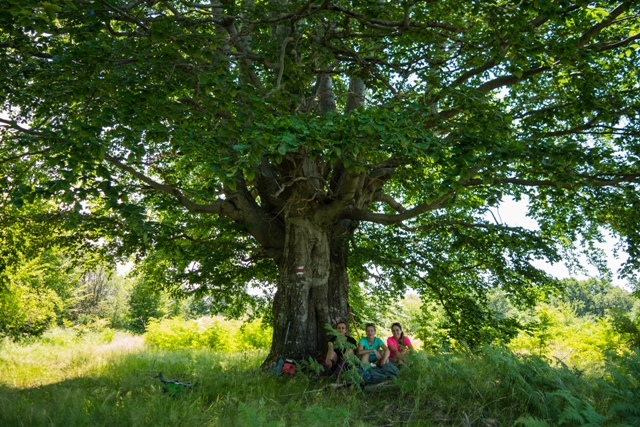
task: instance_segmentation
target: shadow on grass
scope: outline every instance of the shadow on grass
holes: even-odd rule
[[[282,377],[277,378],[261,371],[259,365],[264,357],[262,353],[225,354],[201,350],[159,352],[143,351],[138,353],[112,356],[104,366],[92,369],[84,376],[30,388],[15,388],[0,385],[0,426],[37,426],[41,425],[70,426],[159,426],[170,425],[199,426],[250,425],[254,426],[279,425],[327,425],[327,419],[335,419],[337,425],[347,424],[359,418],[359,410],[362,393],[355,389],[350,389],[321,393],[306,393],[313,385],[305,375],[298,375],[288,380]],[[163,383],[156,377],[161,371],[166,379],[195,383],[194,387],[178,393],[163,393]]]
[[[610,381],[588,379],[563,366],[552,367],[542,359],[515,355],[505,350],[486,348],[482,354],[472,356],[460,354],[416,355],[411,369],[405,370],[395,382],[365,388],[364,392],[358,387],[330,388],[331,377],[316,381],[300,373],[290,378],[272,376],[258,368],[266,355],[260,352],[225,354],[204,350],[158,351],[143,350],[133,353],[114,353],[97,361],[85,358],[87,366],[73,371],[85,374],[31,388],[18,388],[0,384],[0,426],[222,426],[303,426],[480,425],[496,426],[513,425],[521,416],[527,416],[532,423],[556,422],[566,416],[585,417],[593,413],[608,423],[635,420],[639,394],[630,394],[629,390],[639,385],[634,374],[640,371],[637,357],[618,364],[619,373],[612,371]],[[163,393],[162,383],[157,377],[161,371],[166,378],[197,385],[178,393]],[[31,383],[45,383],[47,378],[32,378]]]

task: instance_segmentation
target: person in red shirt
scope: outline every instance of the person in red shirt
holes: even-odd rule
[[[407,364],[406,355],[408,351],[415,351],[409,338],[404,335],[401,325],[397,322],[392,324],[392,336],[387,339],[387,345],[390,351],[390,361],[397,365],[403,364]]]

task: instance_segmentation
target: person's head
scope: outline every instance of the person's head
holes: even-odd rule
[[[391,328],[393,336],[397,340],[402,338],[403,336],[403,331],[401,325],[397,322],[395,323],[393,323]]]
[[[337,323],[335,328],[337,332],[343,335],[347,335],[348,331],[348,327],[347,323],[343,321],[340,321]]]
[[[376,330],[375,325],[372,323],[368,323],[365,328],[366,334],[367,337],[371,338],[375,336]]]

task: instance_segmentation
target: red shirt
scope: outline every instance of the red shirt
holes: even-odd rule
[[[394,347],[393,348],[398,352],[400,352],[398,348],[398,344],[395,337],[392,336],[387,339],[387,346],[390,348]],[[406,336],[404,336],[404,343],[405,347],[403,351],[400,353],[406,353],[408,346],[412,344],[411,343],[410,339]],[[396,356],[395,355],[393,351],[391,351],[390,358],[391,359],[392,359]]]

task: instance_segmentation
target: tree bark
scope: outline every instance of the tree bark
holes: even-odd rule
[[[348,310],[348,290],[346,234],[335,236],[335,226],[318,223],[309,217],[298,216],[288,220],[286,232],[286,243],[283,257],[279,265],[279,282],[274,301],[274,331],[271,350],[265,365],[281,357],[299,359],[321,356],[326,351],[327,335],[325,325],[329,322],[333,327],[338,320],[347,320]]]

